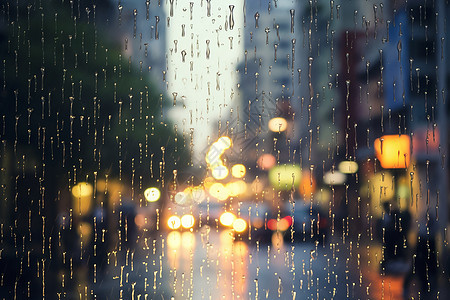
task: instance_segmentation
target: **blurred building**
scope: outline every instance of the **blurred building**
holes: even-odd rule
[[[232,0],[225,2],[217,2],[203,1],[197,2],[167,1],[164,5],[167,17],[166,38],[167,60],[165,81],[168,93],[171,98],[171,107],[167,117],[176,124],[180,132],[187,137],[192,156],[192,164],[196,167],[205,163],[205,154],[211,143],[229,130],[228,119],[235,118],[239,101],[237,95],[237,79],[236,68],[242,58],[243,48],[242,37],[244,17],[242,8],[244,4],[244,0]]]
[[[391,198],[399,202],[402,209],[411,211],[419,224],[425,224],[428,218],[439,219],[440,225],[439,234],[443,240],[448,217],[448,163],[446,158],[448,154],[447,123],[449,112],[445,91],[448,80],[447,56],[448,46],[445,37],[445,18],[449,8],[441,1],[367,1],[361,2],[331,1],[314,1],[311,8],[304,16],[310,51],[314,66],[312,75],[315,104],[313,113],[319,140],[315,147],[314,163],[323,165],[325,171],[337,167],[341,160],[355,160],[360,166],[359,176],[347,175],[346,190],[349,195],[353,193],[355,198],[348,200],[355,202],[357,196],[365,197],[360,188],[374,189],[373,175],[380,172],[392,176],[394,184],[383,183],[380,188],[392,190]],[[378,161],[374,147],[374,141],[384,135],[408,135],[411,142],[410,152],[411,162],[408,169],[382,169]],[[369,188],[362,185],[369,180]]]
[[[119,1],[115,8],[115,20],[109,20],[110,23],[116,24],[119,30],[116,37],[122,46],[123,60],[132,63],[134,67],[139,69],[143,78],[156,85],[161,92],[167,90],[165,78],[167,60],[166,55],[166,25],[167,27],[166,13],[164,7],[165,2],[145,0],[145,1],[132,0],[130,1]],[[115,5],[118,1],[113,1]]]
[[[246,16],[243,36],[245,44],[244,60],[239,67],[239,91],[242,105],[241,109],[239,142],[241,148],[246,150],[246,158],[249,164],[255,164],[259,156],[265,153],[276,155],[280,163],[294,162],[293,152],[297,153],[296,163],[298,164],[298,150],[300,137],[306,133],[307,112],[306,103],[303,99],[307,84],[307,58],[305,49],[302,44],[302,26],[299,16],[302,12],[303,6],[299,4],[265,1],[246,1]],[[269,130],[270,121],[276,117],[284,119],[280,132]]]

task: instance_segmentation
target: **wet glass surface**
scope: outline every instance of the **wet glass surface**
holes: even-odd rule
[[[0,299],[446,299],[450,297],[448,136],[448,14],[450,7],[447,0],[312,0],[308,1],[218,0],[107,0],[6,0],[0,3]]]

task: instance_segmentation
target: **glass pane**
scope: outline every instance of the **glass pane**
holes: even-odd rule
[[[448,1],[444,0],[312,0],[308,1],[228,0],[183,1],[179,0],[23,0],[0,2],[0,295],[2,299],[310,299],[445,299],[450,296],[449,226],[448,95]]]

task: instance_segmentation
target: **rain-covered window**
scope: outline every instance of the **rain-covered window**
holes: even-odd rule
[[[2,0],[0,4],[0,299],[446,299],[450,298],[449,197],[449,77],[448,0]]]

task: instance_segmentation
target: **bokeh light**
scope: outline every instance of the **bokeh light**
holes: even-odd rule
[[[338,169],[341,173],[346,174],[353,174],[357,172],[358,170],[358,166],[357,162],[353,161],[341,161],[338,166]]]
[[[181,221],[179,217],[177,216],[170,216],[167,222],[168,227],[173,230],[179,229],[181,225]]]
[[[222,201],[226,200],[230,196],[229,191],[223,184],[219,183],[215,183],[213,184],[212,184],[209,190],[209,194],[217,199]]]
[[[294,187],[298,186],[300,182],[301,178],[301,168],[297,165],[284,164],[273,168],[269,172],[269,178],[271,185],[275,188],[279,190],[290,190]]]
[[[263,170],[268,170],[275,166],[277,161],[276,160],[275,156],[271,154],[263,154],[258,158],[257,162],[258,166]]]
[[[161,195],[161,193],[159,189],[155,187],[149,187],[151,188],[147,188],[144,192],[144,195],[145,199],[149,202],[155,202],[159,200]]]
[[[233,228],[236,232],[241,233],[245,231],[247,227],[247,223],[244,219],[240,218],[237,218],[233,223]]]
[[[86,182],[79,182],[79,183],[72,187],[72,195],[77,198],[90,197],[93,195],[93,187],[90,183]]]
[[[220,223],[224,226],[228,226],[226,227],[232,226],[234,221],[236,220],[236,216],[233,213],[229,212],[224,212],[220,217]]]
[[[236,164],[232,166],[231,171],[232,176],[236,178],[241,178],[245,176],[246,172],[246,167],[242,164]]]
[[[287,128],[287,120],[281,117],[276,117],[278,118],[272,118],[269,122],[268,126],[270,131],[275,132],[282,132],[286,130]]]
[[[186,214],[181,217],[181,224],[183,228],[188,229],[193,227],[194,226],[195,220],[194,216],[190,214]]]

